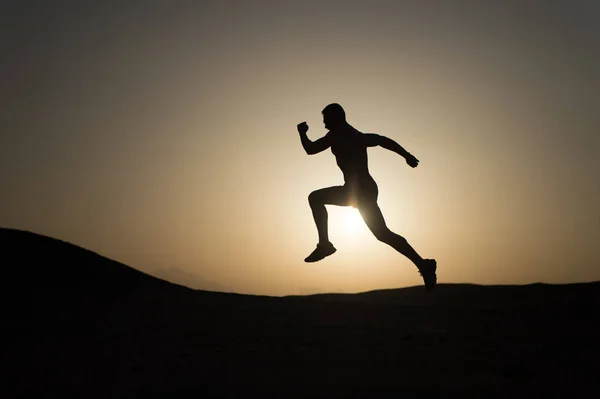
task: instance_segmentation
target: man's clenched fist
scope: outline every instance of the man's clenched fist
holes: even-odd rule
[[[309,130],[309,128],[306,122],[303,122],[299,124],[298,123],[297,128],[299,133],[304,134]]]

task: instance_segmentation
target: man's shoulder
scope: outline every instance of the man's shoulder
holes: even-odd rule
[[[345,141],[350,137],[354,136],[355,137],[362,137],[366,134],[358,130],[352,126],[349,125],[338,129],[330,130],[325,136],[334,141],[342,140]]]
[[[362,136],[366,134],[352,126],[349,126],[350,131],[355,134],[359,136]]]

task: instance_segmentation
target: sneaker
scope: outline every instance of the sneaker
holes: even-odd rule
[[[320,244],[322,243],[317,244],[316,248],[306,259],[305,257],[305,262],[316,262],[336,252],[336,248],[330,242],[326,244]]]
[[[435,259],[424,259],[423,264],[419,268],[419,274],[423,277],[425,285],[426,291],[430,291],[433,290],[437,282],[436,270],[437,268],[437,263]]]

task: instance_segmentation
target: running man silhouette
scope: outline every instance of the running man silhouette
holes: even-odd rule
[[[403,237],[391,231],[387,226],[377,202],[378,188],[368,169],[367,147],[379,146],[403,156],[410,167],[415,168],[420,161],[390,138],[371,133],[363,133],[357,130],[347,122],[344,109],[338,103],[331,103],[322,110],[324,127],[330,132],[313,142],[306,136],[309,128],[305,121],[297,125],[302,145],[308,155],[316,154],[330,148],[336,159],[337,164],[343,173],[345,184],[321,189],[311,192],[308,198],[318,233],[319,241],[314,251],[306,258],[304,262],[316,262],[336,252],[334,245],[328,239],[328,215],[325,205],[350,206],[357,208],[366,224],[377,239],[391,246],[413,262],[424,280],[426,290],[431,292],[437,281],[436,271],[437,264],[435,259],[423,259]]]

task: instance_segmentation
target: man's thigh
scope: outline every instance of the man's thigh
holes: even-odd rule
[[[348,188],[344,186],[333,186],[313,191],[309,196],[310,200],[318,203],[334,205],[343,206],[347,206],[351,205],[350,194]]]
[[[380,232],[387,230],[386,222],[382,213],[376,201],[364,201],[359,205],[358,209],[365,223],[370,230],[375,233]]]

